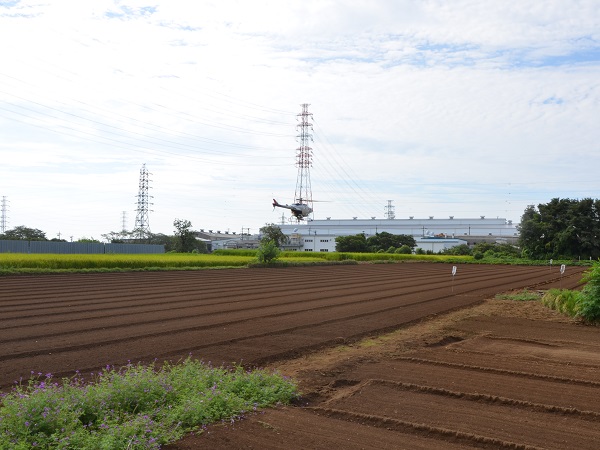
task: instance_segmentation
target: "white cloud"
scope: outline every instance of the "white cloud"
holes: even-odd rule
[[[0,192],[11,200],[9,225],[31,225],[48,231],[97,236],[120,227],[121,211],[128,210],[129,225],[133,226],[139,169],[144,162],[153,174],[154,211],[150,217],[152,231],[171,232],[174,217],[190,219],[196,228],[238,230],[280,220],[281,211],[271,211],[271,197],[291,202],[295,185],[296,116],[302,102],[310,103],[315,119],[314,166],[312,172],[314,198],[329,201],[315,206],[318,217],[382,217],[387,199],[395,200],[397,216],[504,216],[517,221],[528,203],[548,202],[552,197],[597,196],[600,89],[600,14],[595,1],[483,1],[226,1],[64,1],[19,1],[0,6],[0,39],[15,44],[1,47],[0,90],[0,153],[6,165]]]

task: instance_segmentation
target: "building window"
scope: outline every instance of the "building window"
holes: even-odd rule
[[[307,248],[305,249],[304,250],[308,252],[312,252],[314,250]]]
[[[327,239],[322,239],[319,241],[323,243],[324,241],[325,243],[330,241]]]
[[[329,250],[325,248],[326,249],[320,249],[320,252],[328,252]]]
[[[304,242],[313,242],[313,240],[311,239],[305,239]]]

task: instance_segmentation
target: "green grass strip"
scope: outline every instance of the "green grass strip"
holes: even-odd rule
[[[165,364],[159,370],[153,365],[129,364],[121,368],[107,367],[99,373],[91,374],[92,382],[86,382],[80,373],[56,383],[51,374],[33,374],[27,383],[19,383],[9,392],[2,395],[0,406],[0,449],[28,450],[34,448],[91,450],[108,449],[159,449],[162,445],[176,441],[186,433],[193,431],[200,432],[208,424],[219,421],[233,421],[259,408],[288,403],[297,396],[297,386],[293,381],[275,373],[268,373],[264,370],[246,371],[240,366],[230,368],[216,367],[188,358],[180,364]]]
[[[129,255],[121,254],[16,254],[6,253],[0,255],[0,270],[6,271],[27,269],[50,270],[117,269],[123,269],[168,268],[172,269],[191,268],[238,267],[246,266],[253,258],[249,256],[233,255],[226,256],[206,254],[177,253]]]

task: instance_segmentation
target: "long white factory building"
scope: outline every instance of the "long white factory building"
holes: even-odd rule
[[[287,250],[304,251],[329,252],[335,251],[335,237],[353,235],[364,233],[367,238],[381,232],[414,236],[418,248],[436,253],[448,248],[463,244],[471,246],[479,242],[516,243],[518,239],[518,231],[515,224],[503,218],[487,218],[483,216],[478,218],[458,218],[436,219],[432,217],[425,219],[373,219],[313,220],[292,224],[279,225],[284,233],[290,238],[290,242],[283,248]],[[212,240],[212,249],[225,248],[250,248],[258,246],[260,236],[249,237],[215,234],[204,236]]]
[[[430,250],[436,253],[444,249],[462,244],[473,245],[478,242],[484,241],[488,242],[515,243],[518,238],[518,230],[512,221],[501,218],[487,218],[482,216],[476,219],[462,218],[435,219],[433,216],[426,219],[411,218],[407,219],[366,219],[334,220],[330,219],[322,220],[313,220],[296,224],[290,224],[280,225],[282,230],[290,239],[290,243],[285,248],[291,250],[329,252],[335,251],[335,237],[340,236],[354,235],[363,233],[367,237],[383,232],[413,236],[417,242],[417,248],[421,248],[426,251]]]

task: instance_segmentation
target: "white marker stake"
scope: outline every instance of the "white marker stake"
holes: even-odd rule
[[[560,289],[562,289],[562,276],[564,273],[566,268],[565,264],[562,264],[560,268],[560,272],[561,276],[560,277]]]
[[[452,271],[452,293],[453,291],[454,278],[456,274],[457,268],[456,266],[453,266]]]

